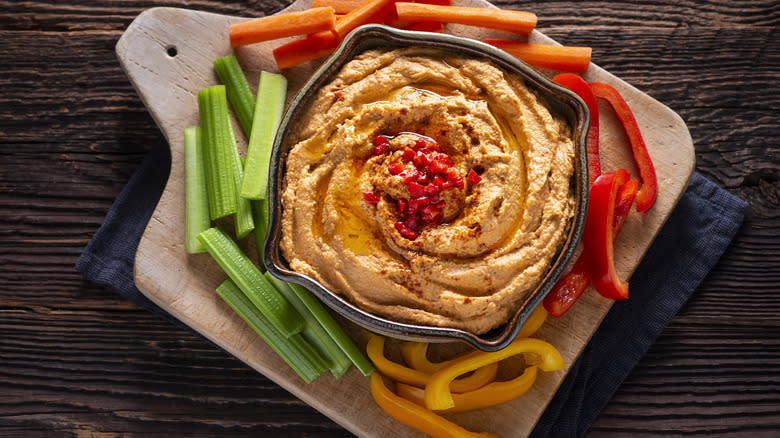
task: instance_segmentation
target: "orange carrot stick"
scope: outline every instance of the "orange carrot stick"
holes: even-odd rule
[[[352,30],[361,25],[371,22],[384,22],[384,15],[393,12],[390,6],[395,0],[366,0],[361,6],[345,15],[335,26],[335,31],[342,39]]]
[[[313,0],[310,8],[323,7],[333,7],[336,14],[346,14],[356,9],[366,3],[366,0]],[[444,5],[448,6],[451,5],[451,0],[415,0],[416,3],[439,5]]]
[[[335,13],[332,7],[323,7],[271,16],[234,24],[229,27],[229,32],[231,47],[235,47],[275,39],[335,29]]]
[[[393,6],[392,14],[385,20],[384,24],[394,27],[411,30],[432,31],[439,32],[443,32],[442,22],[426,21],[428,22],[403,20],[398,18],[395,6]],[[416,3],[445,6],[451,6],[451,0],[415,0]]]
[[[279,69],[289,68],[300,64],[309,61],[326,56],[333,52],[341,41],[332,31],[322,31],[307,36],[303,38],[297,39],[274,49],[273,54]]]
[[[554,70],[576,72],[583,72],[587,69],[590,62],[592,50],[590,47],[558,46],[533,44],[524,42],[498,39],[486,39],[482,41],[505,51],[532,66],[539,68],[544,68]]]
[[[334,8],[336,14],[346,14],[351,12],[366,3],[366,0],[313,0],[310,8],[323,7],[330,7]]]
[[[527,35],[531,33],[537,22],[537,16],[530,12],[471,7],[444,6],[404,2],[397,2],[396,8],[399,19],[411,21],[437,21],[445,23],[453,23],[476,26]]]

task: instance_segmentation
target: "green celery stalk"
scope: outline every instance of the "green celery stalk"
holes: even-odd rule
[[[346,333],[324,306],[321,301],[300,285],[292,283],[287,283],[312,314],[352,362],[360,371],[363,375],[368,376],[375,370],[374,366]]]
[[[254,305],[232,280],[228,279],[217,287],[216,292],[254,331],[258,333],[275,352],[307,383],[311,382],[324,372],[327,368],[327,363],[315,349],[299,333],[288,338],[282,335]]]
[[[247,236],[255,227],[252,212],[250,200],[240,197],[239,192],[243,175],[244,160],[240,157],[232,127],[232,124],[230,132],[233,140],[233,144],[236,145],[233,149],[233,166],[234,170],[233,174],[236,186],[237,206],[237,211],[234,215],[234,226],[237,239],[241,239]]]
[[[269,210],[268,201],[264,199],[252,201],[252,207],[255,226],[254,233],[259,259],[261,266],[265,266],[264,259],[263,248],[269,222]]]
[[[213,61],[214,68],[222,83],[226,86],[227,96],[241,127],[247,138],[250,136],[253,119],[255,100],[245,75],[235,56],[231,55]]]
[[[233,135],[230,125],[224,86],[218,85],[199,90],[198,100],[201,123],[201,135],[203,146],[210,219],[214,220],[237,212],[237,190],[235,185],[232,149],[236,147],[232,141]]]
[[[274,277],[267,270],[264,275],[282,294],[291,303],[307,322],[307,325],[303,332],[303,336],[312,343],[325,358],[330,360],[330,371],[337,379],[343,376],[348,370],[352,364],[351,360],[347,357],[325,329],[314,316],[287,283]]]
[[[219,228],[210,228],[200,234],[198,238],[204,245],[209,253],[227,274],[239,287],[255,305],[284,336],[290,336],[301,331],[305,325],[305,321],[295,309],[268,281],[249,258],[244,254],[233,240]]]
[[[185,231],[186,249],[189,254],[201,253],[207,250],[197,238],[198,234],[211,226],[208,207],[208,198],[206,186],[201,131],[199,127],[193,126],[184,129],[185,186]]]
[[[267,184],[271,147],[283,114],[287,87],[287,82],[283,75],[266,72],[261,72],[258,89],[258,94],[255,106],[254,116],[247,154],[247,163],[241,188],[240,195],[245,198],[254,199],[265,199],[267,195]]]

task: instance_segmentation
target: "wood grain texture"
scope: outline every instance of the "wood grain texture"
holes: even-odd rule
[[[146,151],[165,142],[119,68],[112,50],[122,31],[142,9],[161,5],[187,7],[215,12],[260,15],[281,9],[283,2],[155,1],[94,2],[0,1],[0,85],[0,318],[0,436],[239,436],[342,437],[350,434],[272,383],[189,332],[176,327],[83,280],[72,265]],[[776,142],[780,135],[780,39],[777,28],[780,12],[775,1],[711,1],[667,2],[495,2],[501,6],[535,11],[540,16],[540,30],[564,44],[592,45],[597,63],[672,108],[686,120],[696,147],[697,171],[751,203],[751,214],[728,252],[615,395],[591,429],[589,436],[775,436],[779,429],[780,321],[780,151]]]

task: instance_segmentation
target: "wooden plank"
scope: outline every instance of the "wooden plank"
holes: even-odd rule
[[[130,0],[88,15],[81,10],[95,8],[94,2],[17,2],[0,0],[9,13],[0,15],[0,53],[4,61],[0,74],[0,180],[0,287],[5,291],[0,306],[0,435],[11,436],[223,436],[347,437],[352,435],[249,368],[188,333],[152,316],[112,293],[87,283],[72,267],[88,239],[96,231],[117,194],[150,145],[163,142],[159,132],[118,66],[113,48],[122,31],[149,2]],[[594,60],[675,110],[687,122],[697,148],[697,170],[752,203],[751,216],[729,251],[608,404],[588,436],[657,436],[663,434],[721,436],[772,436],[780,427],[780,418],[765,411],[780,404],[780,389],[774,383],[780,370],[776,333],[780,319],[780,300],[775,273],[780,272],[778,197],[780,166],[776,146],[780,89],[764,85],[780,71],[780,34],[771,27],[780,17],[772,1],[725,1],[642,2],[643,9],[668,25],[655,27],[636,19],[635,1],[564,3],[501,2],[504,6],[538,12],[542,30],[562,43],[594,46]],[[273,4],[201,0],[198,9],[248,16],[274,11]],[[708,405],[721,406],[723,394],[740,398],[733,408],[713,414]],[[186,6],[183,0],[164,2]]]
[[[212,60],[231,52],[223,31],[236,18],[179,9],[161,8],[147,11],[138,17],[119,42],[117,50],[122,65],[154,119],[172,146],[172,168],[168,185],[140,245],[136,261],[136,284],[150,299],[200,333],[358,435],[365,436],[385,436],[398,433],[399,425],[376,407],[370,399],[366,379],[353,371],[338,382],[326,376],[309,385],[302,384],[236,316],[215,297],[213,290],[224,277],[206,255],[186,256],[179,230],[183,229],[183,168],[181,152],[181,133],[184,127],[197,123],[196,91],[217,81],[211,67]],[[617,243],[616,258],[619,270],[625,276],[631,273],[684,190],[694,165],[692,142],[684,122],[671,110],[596,66],[592,66],[584,77],[588,80],[610,82],[622,92],[636,113],[650,151],[655,161],[661,190],[656,206],[644,216],[631,215]],[[466,427],[481,431],[489,421],[489,429],[504,436],[522,436],[530,430],[566,373],[544,374],[537,385],[523,398],[492,409],[489,419],[479,412],[458,414],[454,418]],[[610,306],[610,302],[590,292],[567,317],[545,327],[540,335],[558,346],[567,364],[572,363]],[[632,166],[624,135],[611,112],[604,112],[602,132],[605,170]],[[254,83],[261,69],[276,70],[269,52],[277,42],[240,49],[237,54],[249,71],[250,83]],[[312,64],[286,71],[294,91],[311,72]],[[475,36],[474,30],[463,26],[451,26],[450,32]],[[547,38],[536,32],[531,39],[550,42]],[[418,436],[417,432],[405,427],[403,435]],[[170,47],[176,47],[176,57],[166,54]],[[490,32],[479,31],[480,39]],[[300,2],[291,7],[300,8]]]

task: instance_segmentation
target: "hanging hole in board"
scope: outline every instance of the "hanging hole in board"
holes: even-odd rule
[[[175,57],[177,54],[178,53],[176,47],[174,46],[169,46],[166,50],[168,56],[171,57]]]

